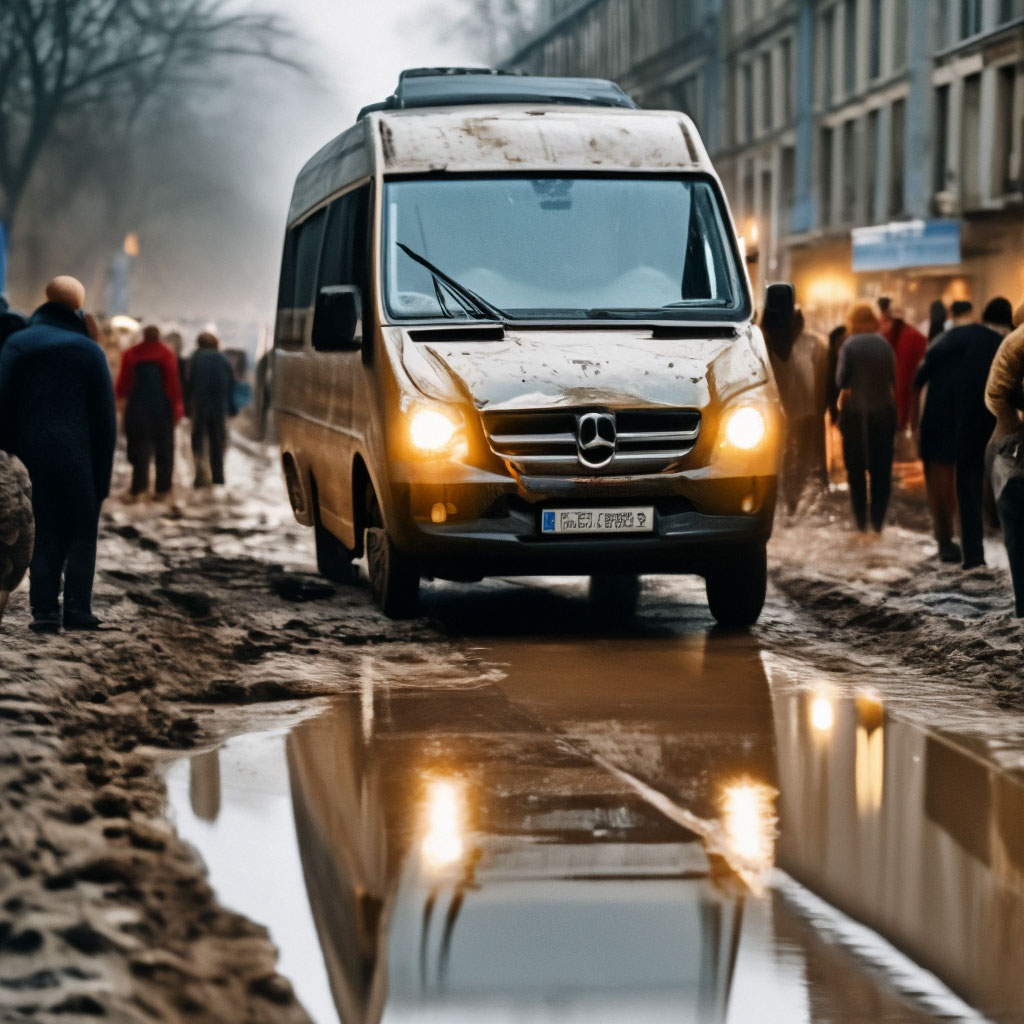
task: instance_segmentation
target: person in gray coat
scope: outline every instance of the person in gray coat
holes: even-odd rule
[[[219,339],[213,333],[203,331],[197,338],[197,348],[190,360],[187,376],[186,400],[188,413],[192,422],[191,442],[195,465],[195,488],[225,484],[224,459],[227,440],[227,419],[236,413],[234,398],[235,377],[229,361],[219,350]]]
[[[897,428],[896,381],[896,360],[891,346],[878,332],[878,321],[870,306],[858,304],[850,313],[848,328],[850,336],[840,349],[836,383],[839,390],[839,424],[843,439],[843,454],[847,472],[852,510],[857,528],[863,532],[868,527],[868,490],[866,477],[870,477],[870,523],[876,533],[882,532],[891,495],[895,432]]]

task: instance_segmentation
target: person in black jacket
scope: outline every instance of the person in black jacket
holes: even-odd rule
[[[187,395],[186,402],[192,422],[192,447],[195,464],[195,488],[225,484],[224,459],[227,438],[227,418],[236,414],[234,398],[235,377],[228,359],[219,350],[219,340],[212,332],[203,331],[197,338],[197,348],[190,360],[187,376]]]
[[[954,467],[955,496],[960,518],[962,561],[964,570],[985,566],[983,541],[984,531],[985,453],[995,425],[995,418],[985,406],[985,389],[991,366],[1004,337],[1012,330],[1012,307],[1006,298],[995,298],[988,304],[983,314],[983,323],[969,323],[954,327],[938,339],[929,349],[915,379],[917,388],[929,385],[926,418],[941,395],[943,405],[934,410],[934,419],[942,418],[942,431],[947,439],[947,454]],[[925,419],[922,423],[922,457],[925,452]]]
[[[0,294],[0,350],[2,350],[4,343],[10,335],[27,326],[27,319],[11,309],[6,299]]]
[[[116,435],[116,414],[111,378],[103,350],[89,338],[83,315],[84,289],[75,278],[59,277],[47,285],[47,301],[32,316],[27,327],[10,336],[0,353],[0,446],[23,461],[31,478],[36,529],[35,548],[30,568],[30,602],[33,615],[32,630],[53,634],[60,629],[60,595],[62,575],[64,584],[63,622],[66,629],[96,629],[100,623],[91,608],[100,506],[109,493]]]

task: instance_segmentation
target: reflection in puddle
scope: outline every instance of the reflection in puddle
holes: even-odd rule
[[[628,1021],[716,1024],[853,1024],[975,1018],[934,979],[890,970],[891,948],[880,940],[870,955],[826,915],[830,905],[863,922],[1003,1021],[1024,1004],[1023,803],[1018,786],[960,749],[887,717],[877,694],[797,689],[767,679],[756,651],[687,642],[645,641],[644,687],[622,686],[630,668],[609,665],[609,647],[547,644],[521,654],[503,684],[432,690],[374,688],[370,661],[359,691],[283,735],[245,737],[171,767],[167,783],[178,829],[200,849],[222,901],[268,926],[282,950],[281,968],[319,1024]],[[796,881],[760,892],[722,871],[684,815],[665,816],[622,780],[627,774],[714,825],[735,861],[766,880],[775,861]]]
[[[723,802],[722,824],[727,844],[741,867],[756,877],[765,877],[773,865],[776,833],[775,801],[776,793],[774,789],[763,784],[751,782],[733,783],[726,787]]]
[[[426,826],[421,845],[423,860],[428,869],[437,871],[454,866],[463,858],[465,821],[464,800],[464,786],[458,781],[439,779],[433,779],[426,785],[425,814]]]
[[[829,693],[819,692],[813,696],[810,705],[810,719],[813,729],[820,734],[828,734],[832,732],[835,722],[834,699]]]

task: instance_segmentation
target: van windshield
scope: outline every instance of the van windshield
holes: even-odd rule
[[[384,293],[389,316],[394,319],[635,319],[736,320],[749,315],[749,303],[716,193],[705,179],[570,177],[489,177],[389,181],[384,192]]]

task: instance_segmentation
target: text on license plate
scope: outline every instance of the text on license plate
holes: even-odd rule
[[[654,507],[638,508],[567,509],[547,510],[542,511],[542,534],[623,533],[651,533],[654,528]]]

